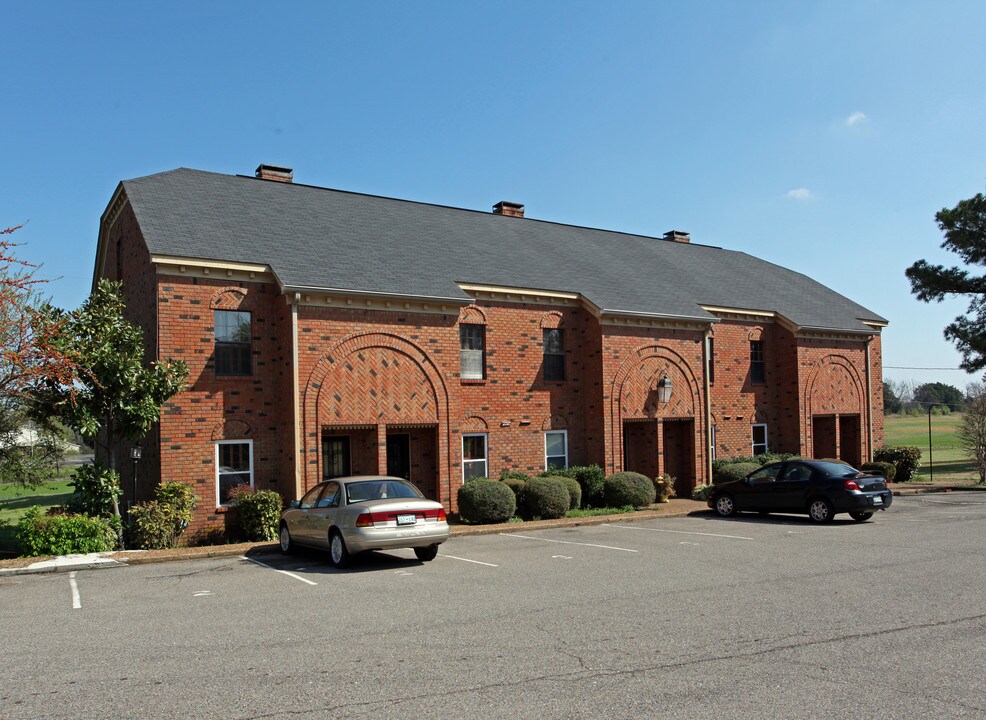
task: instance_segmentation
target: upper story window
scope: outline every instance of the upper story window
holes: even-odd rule
[[[750,340],[750,375],[752,384],[764,384],[766,380],[765,362],[764,355],[764,342],[761,340]]]
[[[251,376],[251,317],[250,312],[219,310],[214,310],[215,351],[215,372],[217,376]]]
[[[714,384],[715,380],[715,369],[714,338],[710,336],[707,338],[708,380],[710,385]]]
[[[565,358],[564,331],[560,329],[543,329],[543,377],[545,381],[565,381]]]
[[[460,379],[485,379],[485,326],[477,324],[460,324]]]

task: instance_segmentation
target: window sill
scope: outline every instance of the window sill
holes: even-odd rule
[[[487,379],[472,379],[460,378],[460,385],[487,385]]]
[[[218,506],[215,510],[216,515],[217,514],[223,514],[227,513],[231,510],[231,506]]]

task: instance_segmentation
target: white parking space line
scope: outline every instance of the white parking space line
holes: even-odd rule
[[[241,559],[243,559],[260,566],[288,576],[314,586],[319,584],[294,573],[287,571],[278,569],[259,561],[245,556],[241,556]]]
[[[630,526],[607,524],[601,526],[617,529],[657,532],[673,534],[681,534],[742,540],[752,541],[755,538],[741,536],[737,536],[689,531],[678,531],[653,528]]]
[[[439,553],[439,556],[442,557],[461,561],[469,563],[477,564],[490,567],[499,567],[499,565],[455,556],[449,555],[443,553]]]
[[[81,609],[81,599],[76,579],[76,571],[69,572],[69,581],[72,597],[72,605],[73,609]]]
[[[638,550],[619,547],[588,543],[569,541],[565,541],[540,537],[508,533],[501,533],[501,537],[511,537],[516,538],[537,540],[546,542],[582,546],[599,548],[634,553]]]

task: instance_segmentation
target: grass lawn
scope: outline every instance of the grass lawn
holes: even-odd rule
[[[962,419],[961,413],[931,417],[931,455],[929,451],[928,415],[914,416],[888,415],[885,419],[885,445],[913,445],[922,450],[921,465],[915,478],[916,482],[929,482],[932,472],[929,461],[933,459],[933,477],[935,484],[974,484],[978,482],[978,476],[973,461],[966,456],[961,447],[956,434]]]
[[[5,483],[0,485],[0,552],[16,552],[17,546],[15,535],[16,524],[30,507],[37,506],[44,508],[64,504],[73,492],[69,485],[71,478],[53,480],[40,487],[26,488],[16,484]]]

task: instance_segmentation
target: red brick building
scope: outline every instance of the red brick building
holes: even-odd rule
[[[803,275],[738,252],[693,243],[677,230],[654,238],[525,219],[523,206],[502,201],[491,214],[293,184],[290,169],[261,166],[253,178],[181,169],[120,183],[102,217],[94,278],[123,279],[129,317],[143,328],[148,360],[176,357],[190,366],[189,386],[164,407],[160,424],[142,443],[137,500],[145,499],[162,479],[192,483],[200,499],[193,527],[199,533],[222,524],[227,489],[240,481],[293,498],[330,475],[385,473],[404,476],[452,510],[463,478],[515,469],[533,473],[552,466],[598,463],[609,473],[624,469],[676,476],[680,492],[709,478],[711,459],[773,451],[865,462],[882,442],[881,317]],[[129,447],[119,447],[125,489],[132,485]]]

